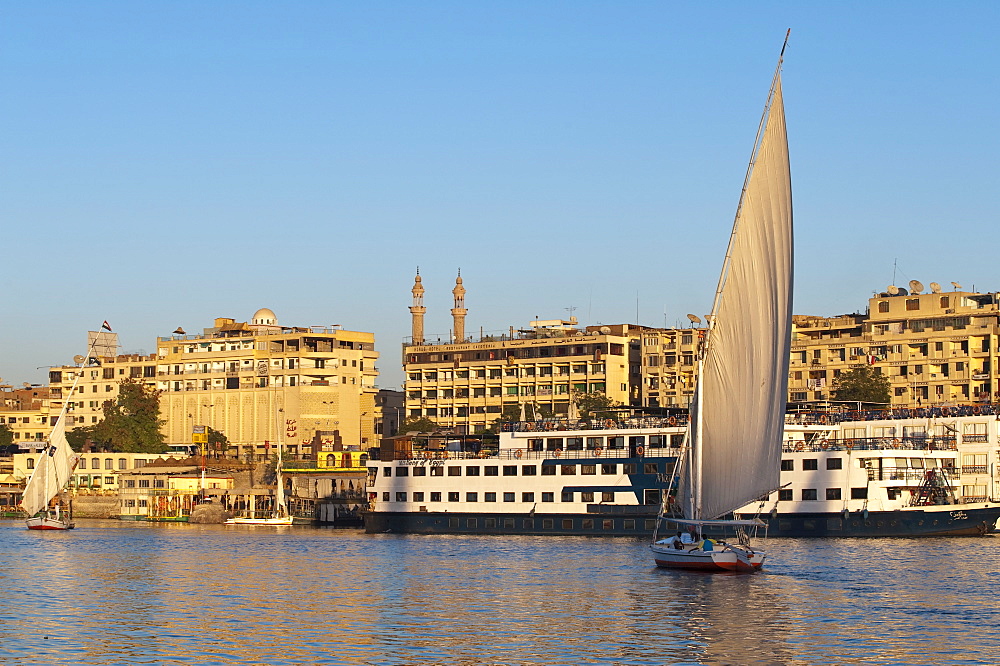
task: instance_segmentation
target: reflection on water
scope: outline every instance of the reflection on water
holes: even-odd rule
[[[4,591],[0,629],[0,664],[750,664],[910,664],[999,663],[996,538],[900,540],[771,540],[766,573],[757,575],[703,574],[659,570],[652,566],[646,543],[622,539],[371,535],[333,529],[175,525],[82,521],[73,533],[28,533],[18,521],[0,521],[0,583]]]

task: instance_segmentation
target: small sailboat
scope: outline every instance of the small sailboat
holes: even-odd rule
[[[231,517],[224,522],[228,525],[260,525],[281,526],[294,524],[294,518],[288,510],[287,503],[284,493],[284,485],[282,475],[283,451],[282,441],[279,436],[276,469],[276,482],[275,501],[273,513],[268,516],[257,516],[255,511],[252,515]]]
[[[62,408],[52,425],[46,447],[40,453],[39,458],[22,494],[21,508],[27,513],[26,525],[29,530],[68,530],[74,528],[70,507],[62,495],[79,458],[72,450],[66,438],[65,429],[70,401],[64,399]],[[86,356],[77,357],[77,360],[85,364],[91,358],[100,338],[95,336]],[[83,376],[82,368],[76,375],[68,395],[75,395],[78,383]],[[110,326],[106,320],[102,325],[101,331],[111,332]]]
[[[791,184],[781,82],[781,66],[787,40],[786,34],[752,153],[700,355],[698,379],[689,427],[678,466],[680,483],[676,510],[662,510],[651,547],[655,563],[660,567],[726,571],[754,572],[764,563],[765,553],[753,540],[765,523],[758,519],[722,520],[735,510],[778,489],[790,349],[793,257]],[[661,525],[676,535],[660,539]],[[733,533],[732,542],[717,536]]]

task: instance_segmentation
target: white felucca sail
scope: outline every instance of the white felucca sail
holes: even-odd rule
[[[718,518],[777,489],[787,389],[790,348],[793,260],[791,183],[779,60],[749,166],[708,325],[693,412],[690,453],[681,496],[687,500],[686,517],[698,520]]]
[[[50,501],[59,494],[68,482],[73,466],[73,455],[65,434],[65,415],[62,411],[57,418],[58,419],[50,434],[48,445],[41,453],[32,474],[27,483],[23,492],[21,505],[30,516],[48,507]]]

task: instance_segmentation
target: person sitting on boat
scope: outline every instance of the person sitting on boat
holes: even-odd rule
[[[701,544],[701,549],[704,551],[713,551],[716,543],[713,539],[706,537]]]
[[[682,533],[680,537],[681,544],[688,545],[693,544],[697,541],[694,534],[693,530],[689,530]]]

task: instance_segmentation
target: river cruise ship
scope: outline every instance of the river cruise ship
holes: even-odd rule
[[[662,504],[669,512],[676,487],[675,466],[685,439],[686,416],[630,416],[570,423],[563,420],[505,423],[498,438],[441,434],[401,436],[384,442],[369,462],[367,528],[368,532],[573,535],[649,537],[654,531]],[[767,523],[769,536],[896,536],[972,535],[992,532],[1000,513],[992,472],[996,466],[998,420],[990,409],[976,408],[979,413],[943,413],[939,410],[894,410],[890,412],[807,413],[787,416],[779,487],[767,497],[735,512],[737,518],[759,517]]]

